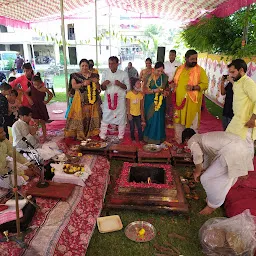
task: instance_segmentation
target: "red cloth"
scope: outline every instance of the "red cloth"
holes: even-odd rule
[[[250,209],[251,213],[256,216],[256,174],[255,170],[256,166],[256,156],[254,159],[254,171],[250,172],[249,173],[249,177],[245,180],[238,180],[235,184],[230,190],[226,198],[225,204],[224,205],[227,217],[231,217],[237,215],[241,213],[246,209]]]

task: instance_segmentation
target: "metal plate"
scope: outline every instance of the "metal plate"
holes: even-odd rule
[[[81,146],[88,149],[99,149],[107,147],[108,144],[106,142],[92,141],[90,142],[88,142],[85,146]]]
[[[154,238],[156,234],[156,230],[154,226],[151,224],[147,222],[143,221],[137,221],[130,223],[125,229],[125,235],[131,240],[137,242],[146,242],[150,241]],[[145,231],[144,235],[142,237],[139,233],[143,228]]]
[[[152,153],[161,151],[162,149],[160,145],[152,144],[148,144],[143,146],[143,150],[147,152],[151,152]]]

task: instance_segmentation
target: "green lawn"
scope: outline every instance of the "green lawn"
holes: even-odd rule
[[[189,215],[190,222],[187,216],[179,215],[181,216],[173,215],[168,213],[164,214],[142,212],[129,210],[112,210],[108,213],[112,216],[116,214],[120,216],[124,226],[124,228],[130,223],[137,220],[142,220],[151,222],[155,227],[157,231],[157,234],[155,239],[148,243],[136,243],[129,240],[126,237],[123,230],[111,233],[101,234],[96,227],[87,251],[86,255],[93,256],[101,256],[105,255],[112,256],[139,256],[152,255],[156,252],[153,246],[156,243],[162,246],[164,242],[170,242],[179,250],[181,255],[188,256],[198,256],[202,255],[200,243],[198,236],[199,230],[203,223],[210,218],[224,216],[223,210],[219,209],[209,217],[199,215],[198,213],[205,205],[205,194],[200,184],[196,189],[196,190],[200,197],[199,201],[191,200],[189,202],[191,207]],[[110,176],[116,176],[118,170],[122,165],[122,161],[111,161],[111,165]],[[176,239],[170,240],[167,235],[172,232],[188,237],[186,241],[181,241]],[[185,169],[179,167],[178,171],[180,175],[184,175]]]

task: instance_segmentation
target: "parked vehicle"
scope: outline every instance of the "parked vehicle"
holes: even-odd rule
[[[15,60],[17,57],[18,52],[14,51],[0,51],[0,70],[8,70],[8,71],[12,68],[13,68],[15,61]]]

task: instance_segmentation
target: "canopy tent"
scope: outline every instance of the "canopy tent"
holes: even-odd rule
[[[240,8],[256,2],[256,0],[179,0],[106,0],[106,3],[111,7],[117,7],[129,11],[136,12],[140,14],[147,15],[185,22],[189,22],[197,19],[208,13],[211,13],[219,17],[228,16]],[[5,17],[5,22],[13,25],[16,23],[21,22],[25,23],[24,26],[28,26],[29,23],[37,22],[39,21],[60,18],[60,0],[0,0],[0,22],[3,23]],[[74,17],[81,8],[89,4],[93,4],[95,0],[63,0],[63,9],[66,16],[72,16]]]

